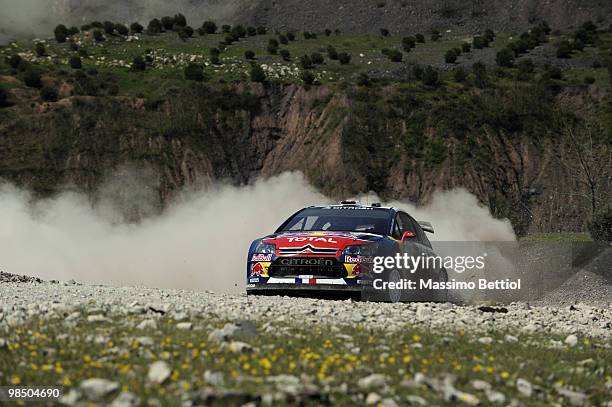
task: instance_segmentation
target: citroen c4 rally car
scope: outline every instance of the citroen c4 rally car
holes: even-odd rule
[[[246,288],[248,294],[285,294],[300,291],[321,290],[362,294],[371,286],[373,281],[372,264],[375,256],[394,256],[398,253],[423,254],[434,254],[425,232],[433,233],[433,227],[427,222],[417,222],[408,214],[398,209],[375,204],[368,206],[345,200],[341,205],[315,206],[302,209],[285,221],[273,234],[253,241],[248,252],[246,272]],[[447,280],[446,270],[427,270],[434,280]],[[395,277],[386,277],[393,279],[404,278],[396,273]]]

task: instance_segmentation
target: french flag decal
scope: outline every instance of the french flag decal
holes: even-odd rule
[[[314,278],[296,278],[295,281],[296,284],[317,284],[317,280]]]

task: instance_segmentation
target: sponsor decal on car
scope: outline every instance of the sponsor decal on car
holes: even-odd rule
[[[296,242],[315,242],[332,243],[336,244],[339,242],[332,237],[322,237],[312,236],[302,237],[296,236],[298,237],[287,237],[286,240],[291,243]]]
[[[264,266],[260,263],[254,263],[251,267],[251,277],[256,276],[261,276],[261,275],[265,274],[265,270]]]
[[[258,278],[250,278],[249,281],[251,283],[259,283],[260,279]]]
[[[347,255],[345,257],[345,263],[370,263],[374,260],[373,259],[372,257],[368,257],[360,256],[354,257]]]
[[[335,262],[331,259],[321,258],[280,258],[280,264],[288,266],[333,266]]]
[[[253,254],[251,258],[251,261],[260,262],[270,262],[272,259],[272,254]]]

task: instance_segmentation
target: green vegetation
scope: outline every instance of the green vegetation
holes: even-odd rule
[[[77,324],[68,324],[56,317],[44,320],[35,319],[8,332],[5,338],[7,345],[0,350],[0,362],[4,368],[1,385],[22,385],[26,383],[41,383],[64,386],[65,394],[89,377],[103,378],[118,384],[118,388],[133,393],[145,403],[150,397],[163,405],[174,405],[181,394],[210,386],[208,371],[220,374],[217,385],[234,392],[227,402],[256,400],[263,396],[262,389],[289,375],[304,381],[317,391],[301,392],[303,405],[335,404],[352,406],[376,389],[357,384],[359,379],[381,373],[385,384],[393,388],[396,399],[407,404],[417,396],[434,405],[448,405],[441,390],[418,382],[417,375],[439,381],[451,374],[455,377],[454,387],[469,394],[472,403],[486,400],[485,391],[472,388],[471,381],[482,380],[509,398],[531,405],[548,405],[563,401],[557,388],[586,389],[591,404],[600,405],[606,402],[606,383],[612,359],[605,342],[591,338],[580,338],[574,347],[554,347],[553,343],[563,343],[564,337],[553,334],[546,335],[493,331],[486,333],[491,342],[479,343],[478,336],[459,330],[438,332],[409,325],[401,326],[393,336],[378,328],[370,328],[357,324],[335,327],[344,335],[330,335],[330,325],[305,326],[295,323],[273,324],[266,329],[258,323],[256,336],[241,338],[243,342],[220,342],[208,337],[209,330],[222,327],[226,321],[208,318],[192,318],[197,330],[177,329],[176,321],[169,318],[158,318],[155,328],[134,328],[142,321],[142,317],[130,315],[120,318],[104,318],[99,322],[87,321],[81,315]],[[147,380],[150,365],[163,360],[170,370],[160,383]],[[537,395],[521,393],[517,387],[518,380],[529,381],[537,391]],[[110,403],[115,392],[98,401]],[[507,333],[518,338],[510,342],[504,339]],[[356,384],[347,391],[342,384]],[[48,349],[55,350],[50,359]]]
[[[592,237],[595,241],[606,242],[612,242],[612,206],[608,205],[608,206],[602,209],[596,213],[592,221],[588,224],[589,231]]]

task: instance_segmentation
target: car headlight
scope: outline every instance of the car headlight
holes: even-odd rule
[[[261,254],[274,254],[276,250],[276,246],[273,244],[269,244],[262,241],[259,241],[254,250],[254,253]]]
[[[343,255],[347,255],[353,257],[361,256],[362,257],[371,257],[376,255],[378,248],[378,244],[372,243],[370,244],[365,244],[348,246],[343,250]]]

